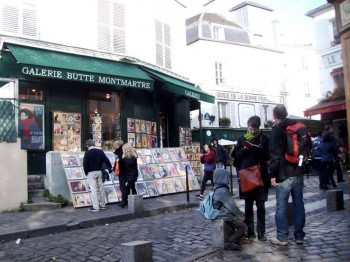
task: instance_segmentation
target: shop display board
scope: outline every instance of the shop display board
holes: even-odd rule
[[[96,114],[92,119],[92,133],[93,139],[95,143],[95,146],[101,148],[102,146],[102,119],[100,115]]]
[[[193,143],[192,145],[183,147],[188,160],[196,176],[200,176],[202,169],[202,165],[200,161],[200,156],[201,158],[200,151],[200,144],[198,143]]]
[[[79,113],[57,112],[53,112],[53,147],[54,151],[64,151],[77,152],[81,151],[81,114]]]
[[[143,196],[144,198],[186,191],[186,167],[187,167],[189,187],[189,190],[196,190],[200,189],[200,185],[193,169],[187,157],[183,148],[179,147],[177,148],[168,148],[136,149],[138,157],[137,162],[138,160],[139,175],[136,184],[136,190],[138,194]]]
[[[132,147],[137,148],[158,148],[157,133],[156,122],[144,120],[144,119],[127,118],[127,126],[128,138],[128,142]]]
[[[158,196],[186,191],[186,167],[188,174],[188,185],[190,191],[200,189],[200,185],[183,148],[179,148],[145,149],[136,149],[138,156],[138,179],[135,185],[137,193],[145,198]],[[72,153],[61,153],[62,163],[65,173],[68,186],[73,204],[75,208],[90,206],[92,205],[91,192],[86,176],[83,169],[83,164],[84,152]],[[121,201],[122,196],[120,191],[119,178],[114,173],[110,173],[109,181],[105,181],[104,185],[106,192],[106,203],[115,203]],[[115,161],[115,156],[113,152],[105,152],[113,167]]]
[[[192,134],[190,128],[183,127],[179,127],[179,146],[184,147],[182,146],[187,146],[192,144]]]
[[[83,164],[84,152],[77,153],[62,153],[61,156],[62,163],[65,173],[69,190],[70,192],[73,205],[76,208],[83,207],[92,206],[91,194],[91,190],[88,183],[86,176],[83,169]],[[113,173],[109,175],[109,181],[105,181],[104,185],[106,194],[106,203],[115,203],[121,201],[121,194],[118,177],[114,176]],[[113,152],[104,152],[110,161],[113,167],[115,161],[115,157]]]

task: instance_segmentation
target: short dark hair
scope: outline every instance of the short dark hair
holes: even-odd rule
[[[286,107],[283,105],[276,105],[273,110],[273,112],[274,116],[278,119],[285,119],[288,115],[288,113]]]
[[[325,131],[329,131],[333,128],[332,125],[326,125],[324,129]]]
[[[214,141],[218,142],[218,139],[217,138],[213,138],[212,141],[213,143]]]
[[[91,139],[90,139],[86,141],[86,144],[88,147],[95,146],[95,142]]]
[[[261,120],[260,117],[255,115],[255,116],[250,117],[247,122],[248,127],[249,126],[252,126],[254,128],[259,128],[261,124]]]

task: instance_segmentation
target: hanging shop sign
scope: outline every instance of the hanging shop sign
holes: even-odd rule
[[[120,77],[103,75],[88,73],[84,73],[73,71],[66,70],[62,69],[56,69],[39,67],[29,66],[22,66],[22,73],[29,76],[50,78],[64,80],[76,81],[81,82],[87,82],[92,83],[109,85],[126,87],[146,89],[152,89],[151,82],[144,81],[139,79],[137,80],[128,79]]]
[[[284,101],[283,97],[279,96],[275,96],[255,94],[242,93],[230,92],[217,92],[217,99],[222,100],[238,101],[247,102],[251,102],[269,104],[282,104],[285,102]]]

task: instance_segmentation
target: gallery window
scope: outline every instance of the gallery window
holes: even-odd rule
[[[44,100],[44,93],[43,89],[39,88],[35,86],[31,86],[33,87],[21,87],[19,90],[19,97],[20,101],[28,101],[43,102]]]
[[[113,141],[121,139],[121,118],[120,120],[121,99],[119,94],[114,92],[94,92],[90,91],[88,97],[89,123],[88,130],[89,134],[89,138],[93,138],[93,134],[99,136],[102,141],[102,146],[104,150],[112,150]],[[97,130],[93,130],[93,117],[97,114],[101,116],[102,123],[100,133],[96,133]]]

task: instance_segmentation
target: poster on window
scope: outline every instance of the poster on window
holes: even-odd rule
[[[31,104],[21,103],[19,109],[19,128],[18,132],[21,139],[21,149],[45,149],[44,138],[44,105],[36,104]]]
[[[53,145],[54,151],[59,151],[80,152],[81,150],[81,114],[77,113],[65,112],[53,112],[54,119],[53,124]]]

